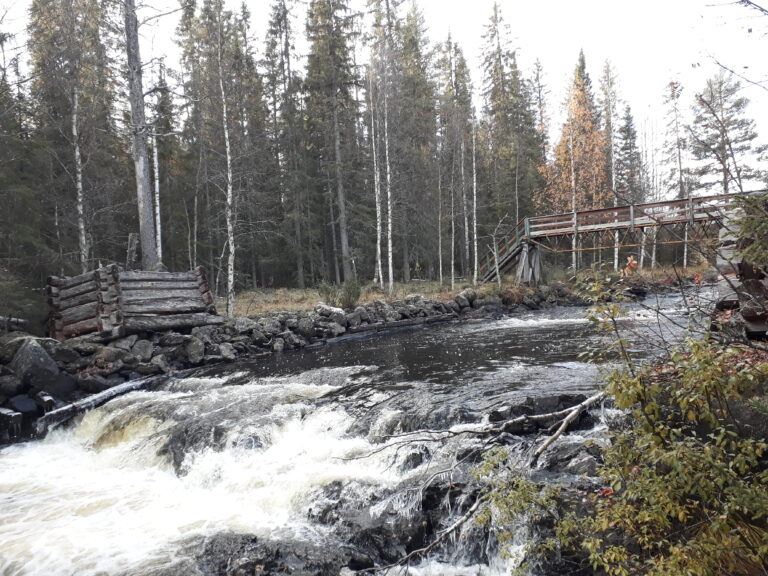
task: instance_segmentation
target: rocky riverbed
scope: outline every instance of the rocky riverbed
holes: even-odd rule
[[[61,342],[13,331],[0,337],[0,442],[26,438],[33,434],[33,422],[45,413],[92,394],[100,393],[126,382],[155,375],[170,374],[188,368],[255,357],[318,345],[353,335],[436,322],[485,318],[561,305],[584,305],[583,301],[562,284],[527,291],[513,301],[504,301],[500,298],[482,298],[472,289],[463,290],[451,300],[435,301],[416,294],[391,303],[379,299],[347,311],[320,303],[312,310],[297,312],[278,312],[252,317],[238,317],[221,325],[197,327],[190,330],[134,334],[110,341],[87,336]]]

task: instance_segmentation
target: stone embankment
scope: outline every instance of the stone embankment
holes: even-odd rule
[[[34,433],[33,422],[48,412],[130,381],[199,366],[314,346],[358,334],[447,321],[498,316],[512,312],[564,305],[576,305],[584,303],[563,285],[528,291],[514,301],[505,302],[498,298],[482,298],[472,289],[461,291],[453,300],[437,301],[415,295],[390,303],[379,300],[346,311],[320,303],[312,311],[280,312],[251,317],[239,317],[220,325],[197,327],[190,330],[135,334],[106,342],[90,336],[75,338],[62,342],[49,338],[39,338],[20,332],[11,332],[0,337],[0,442],[27,437]]]

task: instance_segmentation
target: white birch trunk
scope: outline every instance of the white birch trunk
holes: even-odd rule
[[[684,246],[683,263],[683,267],[685,270],[688,266],[688,258],[689,228],[688,223],[684,223]]]
[[[157,146],[157,140],[155,130],[151,134],[151,144],[153,151],[154,194],[154,208],[155,222],[156,246],[158,257],[162,262],[162,235],[160,209],[160,183],[159,156]]]
[[[223,79],[222,46],[223,40],[220,21],[219,25],[218,52],[218,66],[220,95],[222,103],[222,120],[225,145],[226,167],[226,199],[225,216],[227,231],[227,260],[226,313],[229,318],[234,317],[234,308],[235,302],[234,285],[235,249],[234,212],[233,208],[234,200],[231,151],[228,124],[228,109]]]
[[[477,181],[476,158],[476,139],[475,126],[473,122],[472,145],[473,143],[472,155],[473,177],[473,251],[474,255],[473,278],[473,284],[476,285],[478,280],[478,260],[477,237]]]
[[[374,191],[376,210],[376,246],[375,277],[374,282],[378,281],[382,289],[384,285],[384,280],[382,271],[381,252],[382,228],[381,194],[380,169],[378,163],[376,140],[376,109],[374,101],[373,82],[373,69],[369,74],[369,92],[371,95],[371,132],[374,178]]]
[[[464,239],[465,265],[468,269],[471,261],[470,258],[469,224],[468,200],[467,200],[465,178],[465,152],[464,139],[462,134],[460,149],[461,167],[460,166],[461,183],[461,189],[462,205],[464,225]],[[469,276],[466,269],[464,271],[465,278]]]
[[[575,272],[577,269],[577,261],[578,233],[576,228],[577,220],[577,202],[576,191],[575,172],[573,148],[573,130],[571,125],[569,128],[569,142],[570,164],[571,187],[572,195],[572,205],[574,232],[572,240],[572,267]]]
[[[79,91],[76,86],[73,91],[72,124],[71,129],[72,135],[75,165],[76,195],[76,205],[78,232],[79,254],[82,274],[88,271],[88,262],[89,250],[86,231],[84,209],[83,167],[79,139],[79,132],[78,128],[79,114]]]
[[[387,212],[387,247],[388,269],[388,290],[390,295],[394,294],[393,271],[393,252],[392,229],[392,214],[393,210],[392,201],[391,178],[391,169],[389,151],[388,116],[388,88],[385,75],[384,98],[384,124],[386,176]]]
[[[451,209],[450,213],[451,219],[451,290],[455,291],[455,200],[454,179],[452,174],[451,191]],[[455,162],[454,167],[455,169]]]
[[[442,211],[443,207],[442,198],[442,184],[440,160],[438,156],[438,221],[437,232],[438,240],[439,280],[441,287],[444,281],[443,266],[442,230],[442,222],[443,216]]]

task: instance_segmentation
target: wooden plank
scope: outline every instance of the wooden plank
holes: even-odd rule
[[[188,290],[131,290],[122,292],[122,304],[134,303],[133,304],[148,300],[175,299],[179,298],[188,299],[201,299],[200,292],[196,289],[190,289]]]
[[[168,299],[160,298],[162,299],[144,300],[136,303],[124,302],[121,308],[124,315],[138,314],[181,314],[193,312],[206,312],[210,307],[200,298],[174,298]]]
[[[70,325],[95,317],[99,314],[100,302],[94,301],[62,311],[58,313],[65,325]]]
[[[124,271],[119,273],[119,281],[175,281],[177,280],[195,282],[196,277],[194,272],[163,272],[141,271]]]
[[[97,283],[93,278],[91,280],[72,287],[60,290],[59,296],[62,301],[66,299],[81,295],[90,292],[100,289]]]
[[[183,280],[173,281],[158,281],[136,280],[126,280],[121,278],[120,283],[121,289],[125,292],[135,290],[198,290],[199,288],[197,281],[187,281]]]
[[[124,315],[123,326],[126,332],[135,332],[165,330],[174,328],[191,327],[216,324],[220,324],[224,322],[224,318],[205,313],[194,313],[190,314],[165,316],[142,316]]]
[[[69,325],[64,325],[61,330],[61,334],[64,338],[68,338],[88,333],[101,331],[102,324],[101,323],[100,318],[96,317],[97,318],[92,318]]]
[[[51,308],[57,311],[62,311],[86,304],[96,302],[99,300],[100,294],[98,291],[92,291],[61,301],[55,302],[49,297],[49,304]]]
[[[71,288],[92,280],[94,279],[94,271],[90,271],[83,274],[71,277],[60,277],[52,276],[47,279],[47,283],[58,288],[63,289]]]

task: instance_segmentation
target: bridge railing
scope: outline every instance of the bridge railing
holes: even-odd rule
[[[499,242],[497,247],[500,261],[523,239],[569,235],[574,233],[656,226],[706,220],[722,215],[724,211],[730,207],[737,194],[722,194],[678,200],[647,203],[531,217],[520,220],[505,238]],[[478,270],[478,279],[485,278],[495,265],[493,253],[482,260]]]

